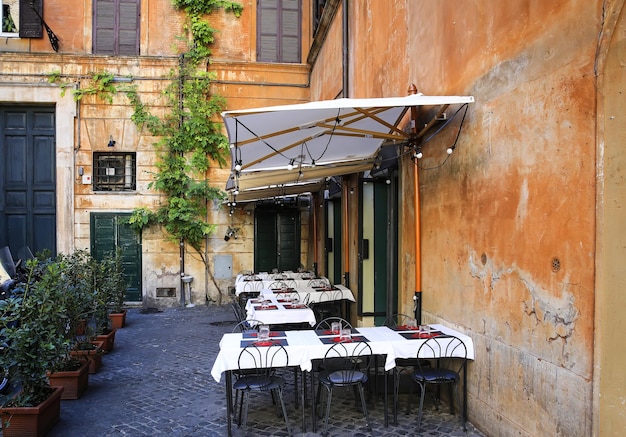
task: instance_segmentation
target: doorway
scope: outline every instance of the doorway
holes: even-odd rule
[[[14,105],[0,107],[0,247],[8,246],[15,256],[23,246],[28,246],[33,253],[49,251],[52,256],[56,255],[56,187],[55,108],[51,106],[23,106]]]
[[[298,208],[286,207],[268,207],[258,205],[255,212],[255,225],[254,272],[270,272],[274,269],[281,271],[291,270],[296,272],[301,266],[300,245],[300,214]]]
[[[129,213],[90,213],[91,255],[99,261],[108,255],[114,254],[119,248],[121,252],[121,259],[127,286],[125,302],[140,302],[142,298],[142,291],[141,273],[142,261],[141,256],[142,252],[139,235],[128,224]]]
[[[371,180],[362,182],[361,197],[359,263],[359,314],[363,316],[373,316],[376,324],[382,323],[388,316],[397,312],[398,292],[398,256],[397,183],[397,179],[395,175],[384,180]]]

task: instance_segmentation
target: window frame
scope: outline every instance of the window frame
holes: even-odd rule
[[[1,16],[0,18],[2,25],[0,25],[0,37],[17,38],[19,37],[19,32],[20,2],[16,1],[18,8],[17,22],[13,19],[13,23],[16,28],[16,32],[7,32],[3,31],[4,19],[4,6],[14,6],[6,4],[8,0],[0,0],[0,6],[2,6],[1,12]]]
[[[127,56],[140,56],[140,34],[141,0],[93,0],[92,31],[92,53],[98,55]],[[133,16],[123,9],[129,5],[136,9],[136,14]],[[107,41],[107,35],[101,36],[101,32],[105,33],[110,32],[110,41]],[[103,16],[108,12],[112,13],[108,21]],[[106,11],[107,4],[112,10]],[[127,49],[134,46],[133,50]],[[134,28],[128,26],[132,24]],[[127,37],[132,34],[132,38]],[[111,24],[110,19],[114,20]]]
[[[92,188],[94,192],[118,193],[123,192],[137,192],[137,163],[136,152],[119,152],[105,151],[103,152],[93,152],[93,173]],[[130,169],[130,174],[126,172]]]
[[[294,0],[271,0],[277,6],[272,7],[268,4],[264,6],[264,0],[258,0],[257,4],[256,31],[256,54],[257,62],[298,64],[302,62],[302,5],[300,1]],[[297,27],[294,35],[290,35],[286,31],[284,19],[285,13],[290,11],[295,11],[296,15],[295,23]],[[273,58],[264,56],[264,46],[267,42],[267,39],[275,38],[275,49]],[[264,20],[275,20],[275,29],[272,25],[273,32],[268,31],[264,26]],[[295,55],[294,59],[289,59],[285,48],[291,48],[295,49]],[[295,46],[288,44],[290,39],[295,39]],[[297,8],[290,7],[293,3]]]

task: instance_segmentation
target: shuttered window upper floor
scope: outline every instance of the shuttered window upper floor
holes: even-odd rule
[[[257,7],[257,61],[262,62],[291,63],[301,63],[301,2],[297,0],[258,0]]]
[[[135,56],[140,54],[140,0],[93,0],[93,54],[102,54]]]

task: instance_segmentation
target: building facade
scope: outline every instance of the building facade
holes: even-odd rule
[[[398,157],[396,166],[377,177],[370,174],[338,175],[326,188],[290,209],[297,219],[300,263],[349,286],[359,298],[352,311],[355,324],[369,325],[391,310],[412,313],[416,291],[421,296],[423,321],[450,325],[474,338],[477,359],[469,365],[469,419],[487,435],[619,436],[626,425],[623,347],[624,273],[623,152],[626,129],[624,118],[624,1],[616,0],[436,2],[422,1],[248,1],[239,17],[220,8],[207,18],[219,31],[208,70],[215,72],[214,91],[225,97],[229,110],[348,97],[404,96],[412,83],[425,95],[473,95],[476,101],[463,113],[446,112],[457,121],[424,144],[417,166],[409,154]],[[124,233],[123,218],[137,206],[155,207],[163,199],[148,187],[157,158],[153,136],[131,123],[132,107],[123,95],[115,95],[110,103],[93,93],[75,102],[72,91],[88,87],[95,71],[109,71],[121,82],[131,79],[143,99],[157,107],[170,70],[179,62],[176,36],[184,34],[185,15],[166,0],[73,1],[44,0],[39,11],[45,25],[26,10],[29,2],[2,0],[4,18],[19,8],[19,15],[5,21],[0,36],[3,186],[0,210],[6,223],[9,206],[19,209],[21,195],[39,201],[16,219],[29,221],[34,240],[54,244],[57,252],[133,241],[139,254],[137,299],[150,307],[180,304],[181,273],[193,275],[191,302],[222,301],[237,271],[255,269],[259,250],[258,218],[282,216],[274,200],[238,204],[231,210],[221,203],[209,208],[207,220],[218,225],[217,232],[206,240],[207,271],[192,250],[185,250],[183,265],[178,244],[167,241],[160,227],[149,228],[139,237]],[[222,188],[230,174],[228,167],[209,169],[206,177]],[[12,191],[11,185],[29,172],[36,175],[23,191]],[[19,152],[20,140],[34,145],[28,158]],[[432,118],[432,112],[417,113],[418,126]],[[418,179],[419,211],[414,207],[416,175]],[[58,52],[46,30],[58,36]],[[231,228],[238,238],[223,238]],[[362,241],[369,240],[367,257]],[[402,129],[411,129],[408,117]]]

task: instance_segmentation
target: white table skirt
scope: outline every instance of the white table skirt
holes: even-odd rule
[[[375,354],[386,355],[385,370],[389,370],[395,367],[395,358],[411,358],[416,357],[419,347],[427,340],[423,339],[405,339],[401,334],[386,327],[357,328],[358,333],[366,337],[374,355]],[[304,371],[311,371],[313,359],[322,359],[332,344],[324,344],[316,332],[312,330],[302,330],[300,331],[285,331],[285,337],[288,343],[285,347],[288,353],[290,366],[298,366]],[[220,351],[212,368],[211,373],[214,379],[219,382],[223,372],[238,369],[238,356],[242,349],[241,345],[242,333],[225,333],[220,342]],[[430,327],[445,334],[458,337],[465,343],[467,350],[467,359],[473,360],[475,356],[473,342],[471,338],[450,328],[436,324]]]
[[[314,327],[316,323],[315,313],[308,307],[304,308],[287,308],[292,304],[278,302],[276,296],[272,295],[267,297],[270,301],[270,305],[276,306],[277,309],[260,309],[261,304],[254,299],[249,299],[246,304],[247,320],[259,320],[266,324],[272,325],[294,323],[308,323]]]

